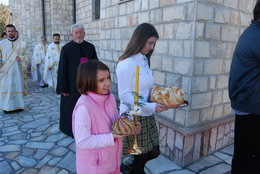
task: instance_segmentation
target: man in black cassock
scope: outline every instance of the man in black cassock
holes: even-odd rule
[[[58,69],[57,88],[56,90],[57,94],[61,94],[60,115],[60,130],[65,134],[69,136],[73,137],[72,128],[72,113],[76,103],[80,95],[77,90],[76,85],[76,80],[77,70],[80,63],[87,61],[90,59],[98,59],[94,45],[88,42],[84,41],[85,34],[83,25],[77,24],[73,24],[71,27],[71,33],[73,40],[68,43],[63,47],[61,51],[59,65]]]

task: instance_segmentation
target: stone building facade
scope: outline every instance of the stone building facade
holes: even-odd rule
[[[46,32],[49,42],[54,31],[62,34],[62,39],[66,42],[70,40],[70,26],[73,22],[73,12],[76,16],[76,22],[84,25],[86,29],[86,39],[96,46],[99,58],[110,67],[113,85],[111,90],[117,95],[115,68],[119,57],[123,52],[136,26],[144,22],[152,23],[159,32],[160,38],[157,42],[151,63],[156,85],[165,86],[172,85],[182,88],[185,92],[185,99],[189,101],[189,106],[176,109],[171,109],[157,115],[157,124],[159,129],[161,153],[179,165],[184,166],[233,142],[234,132],[234,118],[229,99],[227,86],[229,70],[234,49],[239,36],[250,23],[255,0],[105,0],[100,1],[100,19],[92,19],[96,1],[92,0],[78,0],[74,1],[66,0],[45,0]],[[13,21],[22,35],[33,47],[40,38],[43,29],[41,7],[43,1],[37,0],[33,1],[25,0],[10,0],[9,4],[13,15]],[[72,5],[76,5],[75,12]]]

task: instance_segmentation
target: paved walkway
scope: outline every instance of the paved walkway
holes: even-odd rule
[[[39,88],[29,80],[29,95],[25,97],[26,110],[18,113],[13,113],[5,114],[0,110],[0,174],[75,174],[75,147],[74,140],[59,131],[59,96],[54,93],[53,89],[47,88]],[[221,150],[204,158],[197,162],[184,168],[178,166],[162,156],[148,163],[145,170],[147,174],[209,174],[226,174],[230,173],[230,165],[232,156],[233,146],[231,145]]]

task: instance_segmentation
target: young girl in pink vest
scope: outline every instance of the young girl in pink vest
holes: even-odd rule
[[[78,71],[76,82],[77,88],[81,96],[78,100],[74,109],[72,117],[72,124],[76,147],[76,166],[77,174],[120,174],[120,169],[122,145],[121,136],[112,133],[112,124],[118,117],[118,112],[116,102],[114,97],[110,90],[111,82],[109,68],[102,62],[95,60],[90,60],[90,61],[80,64]]]

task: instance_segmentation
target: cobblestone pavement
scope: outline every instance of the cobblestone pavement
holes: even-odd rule
[[[73,139],[65,135],[59,131],[59,108],[60,96],[55,94],[53,89],[49,88],[38,88],[37,85],[29,80],[29,95],[25,97],[26,108],[23,112],[18,112],[5,114],[4,112],[0,111],[0,174],[75,174],[75,144]],[[230,172],[230,165],[232,156],[233,146],[231,145],[211,155],[206,157],[195,163],[184,168],[178,166],[162,156],[160,156],[156,159],[151,161],[147,164],[145,169],[147,174],[193,174],[197,173],[202,174],[226,174]]]

